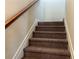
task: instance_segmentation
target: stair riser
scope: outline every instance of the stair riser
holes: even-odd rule
[[[26,52],[24,56],[29,58],[40,59],[69,59],[71,57],[67,56],[64,56],[51,54],[39,53],[33,53],[27,52],[27,54]]]
[[[65,27],[36,27],[36,31],[65,31]]]
[[[66,39],[66,33],[46,33],[34,32],[33,35],[34,38],[47,38],[60,39]]]
[[[30,39],[30,45],[33,46],[43,47],[54,48],[67,49],[68,45],[68,43],[58,42],[49,42],[37,41],[31,41]]]
[[[39,22],[38,25],[43,26],[64,26],[64,22]]]

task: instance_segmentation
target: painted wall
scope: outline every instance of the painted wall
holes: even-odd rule
[[[71,58],[74,59],[74,0],[67,0],[66,3],[67,3],[66,6],[66,20],[65,18],[67,29],[67,35],[69,44],[69,48],[71,53]]]
[[[45,19],[50,19],[48,20],[54,19],[56,21],[57,19],[57,22],[60,18],[61,19],[65,17],[65,0],[44,0],[45,2]]]
[[[19,11],[25,7],[30,1],[34,1],[32,0],[5,0],[5,16],[6,14],[5,18],[6,20],[13,16],[14,15]]]
[[[66,12],[67,20],[66,18],[67,22],[67,23],[70,35],[73,47],[74,47],[74,1],[72,0],[67,0],[67,14]]]
[[[5,56],[6,59],[12,59],[16,52],[17,52],[17,50],[23,41],[31,26],[33,25],[33,23],[35,22],[35,16],[33,15],[33,17],[32,17],[32,14],[34,14],[33,10],[34,8],[33,7],[29,9],[28,11],[25,12],[23,15],[18,18],[13,24],[10,25],[5,31],[5,50],[6,50],[5,55],[7,55]],[[24,0],[24,1],[23,0],[8,0],[6,1],[7,4],[6,4],[7,5],[6,8],[8,8],[6,9],[6,20],[15,14],[17,11],[20,10],[20,9],[25,7],[25,3],[27,3],[28,0],[26,0],[26,1]],[[14,7],[11,9],[12,6]],[[28,43],[25,44],[28,45]],[[13,3],[15,4],[13,5]],[[32,0],[29,0],[32,1]],[[19,2],[20,1],[20,2]],[[25,1],[25,2],[24,1]],[[20,4],[21,4],[21,5]]]
[[[37,7],[38,11],[37,13],[39,13],[36,15],[40,16],[36,18],[39,18],[41,20],[49,21],[53,20],[51,21],[62,21],[62,18],[66,17],[65,16],[65,0],[40,0],[38,4],[39,4],[38,9]]]
[[[38,4],[39,4],[38,8],[36,9],[38,17],[36,18],[39,18],[41,20],[51,20],[55,21],[60,19],[60,20],[65,17],[65,0],[39,0]],[[18,0],[20,1],[16,0],[6,0],[6,5],[5,3],[6,9],[5,11],[7,12],[4,14],[8,15],[5,17],[7,21],[7,19],[8,19],[15,14],[20,10],[26,6],[29,2],[29,1],[33,1],[31,0]]]
[[[65,5],[66,1],[65,3],[66,0],[38,0],[40,1],[33,6],[35,8],[31,8],[34,9],[32,10],[36,12],[31,12],[31,14],[32,14],[38,19],[40,20],[38,21],[62,21],[62,19],[66,16],[65,13],[66,9],[65,11],[65,7],[66,3]]]
[[[30,11],[31,10],[28,11],[25,13],[20,17],[11,25],[6,29],[5,36],[6,36],[5,39],[6,37],[5,43],[6,41],[5,47],[6,45],[6,59],[12,59],[12,58],[16,52],[20,45],[24,39],[30,28],[35,20],[30,18],[30,12],[29,14]],[[27,45],[27,44],[26,43],[26,45]]]

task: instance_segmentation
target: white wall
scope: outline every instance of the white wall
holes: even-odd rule
[[[65,16],[65,2],[66,4],[65,0],[40,0],[38,4],[39,4],[38,9],[37,7],[38,11],[37,14],[38,12],[37,16],[38,15],[37,19],[38,18],[42,20],[49,21],[51,20],[54,21],[58,20],[56,21],[61,21],[61,18],[62,20]]]
[[[44,0],[45,2],[45,8],[46,6],[45,11],[45,19],[49,19],[49,20],[53,19],[56,20],[57,19],[58,20],[64,18],[65,14],[65,0]]]
[[[72,0],[67,0],[67,7],[66,5],[67,10],[66,8],[67,12],[66,14],[67,20],[66,18],[67,22],[67,23],[70,34],[72,41],[71,39],[72,43],[72,44],[74,48],[74,6],[73,8],[74,4],[74,1]]]
[[[71,54],[72,59],[74,59],[74,0],[66,0],[66,16],[65,21],[67,32],[67,38],[69,43],[69,47]]]
[[[15,54],[17,51],[17,50],[23,41],[30,28],[33,24],[35,20],[35,18],[33,19],[30,18],[30,13],[29,15],[30,10],[26,12],[20,17],[12,24],[6,29],[5,33],[6,41],[5,39],[6,43],[5,42],[6,50],[6,59],[12,59],[12,58]],[[26,46],[28,45],[27,43]]]
[[[32,0],[5,0],[5,16],[6,14],[5,18],[6,20],[13,16],[14,15],[19,11],[25,7],[29,2],[34,1]]]
[[[36,12],[33,12],[33,9],[35,8],[31,8],[27,11],[21,16],[13,23],[7,28],[6,27],[5,34],[5,52],[6,50],[5,55],[6,55],[5,58],[8,59],[12,59],[15,55],[17,51],[22,43],[29,30],[35,21],[35,15],[32,15]],[[27,4],[27,2],[28,0],[23,0],[25,1],[21,0],[7,0],[6,3],[7,3],[6,6],[7,10],[6,8],[6,20],[18,12],[19,9],[20,11],[20,9],[25,7]],[[26,42],[26,47],[28,44],[28,42]],[[30,0],[31,1],[33,0]],[[26,5],[25,4],[26,2]],[[21,4],[23,5],[20,5]]]

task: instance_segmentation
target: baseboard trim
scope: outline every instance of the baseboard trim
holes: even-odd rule
[[[35,21],[26,35],[24,39],[17,50],[12,59],[21,59],[23,56],[23,49],[28,46],[29,43],[28,42],[29,39],[32,35],[32,33],[35,29],[36,24],[37,26],[37,20],[35,20]],[[26,46],[26,44],[27,44],[27,45]]]
[[[74,59],[74,50],[72,45],[71,38],[68,27],[66,19],[64,19],[64,22],[66,29],[67,36],[69,48],[71,55],[71,59]]]

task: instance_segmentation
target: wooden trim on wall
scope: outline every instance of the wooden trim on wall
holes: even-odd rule
[[[17,17],[18,18],[25,12],[35,4],[38,0],[34,0],[31,2],[25,7],[16,14],[9,19],[5,21],[5,28],[9,27],[15,20],[16,22]]]

